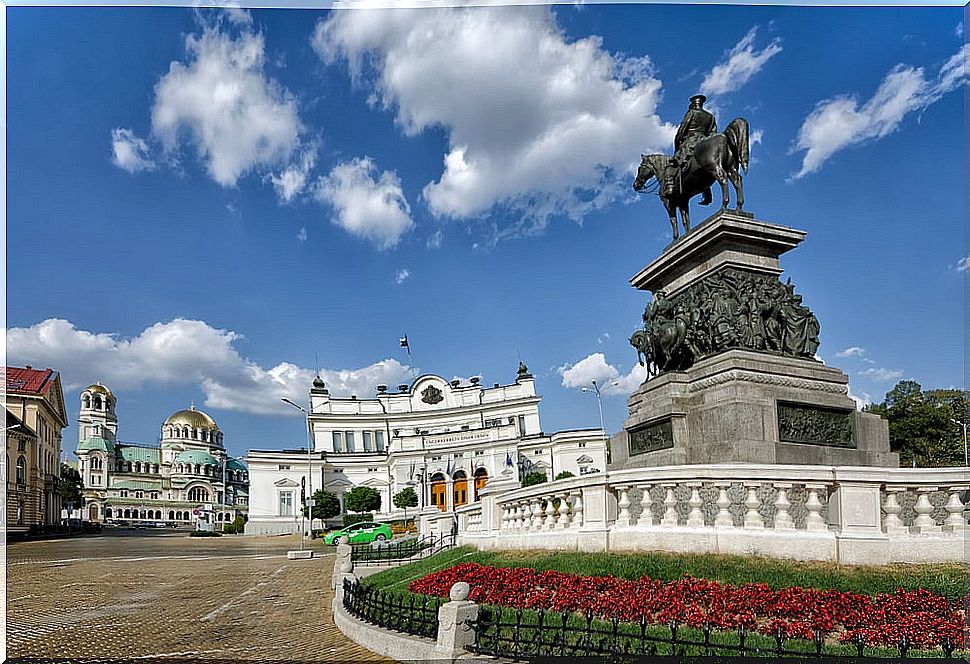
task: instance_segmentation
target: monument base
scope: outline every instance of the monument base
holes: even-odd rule
[[[814,360],[776,356],[744,350],[731,350],[703,360],[683,371],[666,372],[645,382],[629,397],[629,417],[614,444],[611,470],[632,467],[735,462],[898,467],[898,454],[889,452],[888,423],[878,416],[856,411],[855,403],[847,394],[847,375]]]

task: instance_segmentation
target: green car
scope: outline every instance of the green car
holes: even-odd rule
[[[366,543],[376,541],[383,541],[390,540],[392,536],[390,525],[382,523],[366,522],[360,522],[352,525],[341,530],[335,531],[327,534],[324,539],[325,544],[331,545],[336,544],[336,539],[346,534],[349,538],[350,543]]]

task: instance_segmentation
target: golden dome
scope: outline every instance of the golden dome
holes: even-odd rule
[[[110,397],[114,398],[113,394],[108,387],[103,385],[99,382],[86,387],[82,392],[87,392],[101,394]]]
[[[168,425],[185,425],[194,428],[218,431],[219,429],[214,420],[207,414],[197,409],[193,406],[188,409],[183,409],[172,414],[165,422],[163,426]]]

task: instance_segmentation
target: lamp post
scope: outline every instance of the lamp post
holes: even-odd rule
[[[582,387],[581,391],[585,393],[592,393],[596,396],[598,408],[599,418],[607,450],[607,462],[609,462],[609,451],[608,437],[605,426],[602,408],[602,395],[601,390],[595,379],[591,380],[592,390],[588,387]],[[619,384],[619,381],[615,380],[611,382],[611,386],[615,386]]]
[[[968,424],[964,422],[951,418],[951,421],[961,427],[963,431],[964,448],[965,456],[965,466],[970,466],[968,455]]]
[[[303,412],[306,417],[307,427],[307,490],[306,505],[310,526],[312,528],[312,446],[312,433],[310,427],[309,415],[308,411],[301,406],[284,397],[281,400]],[[306,528],[301,525],[301,539],[300,550],[303,550],[306,537]]]

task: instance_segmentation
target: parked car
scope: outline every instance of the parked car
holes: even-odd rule
[[[93,522],[84,520],[81,525],[82,532],[89,533],[100,533],[102,530],[102,524],[98,522]]]
[[[346,534],[349,538],[350,543],[366,543],[376,541],[385,541],[391,539],[392,533],[390,525],[383,523],[365,522],[361,522],[327,534],[324,538],[325,544],[332,545],[336,543],[336,539]]]

